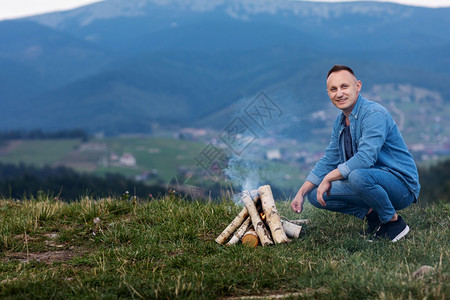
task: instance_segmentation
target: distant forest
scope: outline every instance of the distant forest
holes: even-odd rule
[[[126,197],[136,196],[142,199],[149,199],[151,195],[155,197],[168,191],[162,186],[150,186],[128,179],[122,175],[116,174],[107,174],[103,177],[100,177],[88,174],[81,174],[71,169],[64,167],[51,167],[37,168],[32,166],[7,164],[0,164],[0,197],[4,198],[21,199],[28,199],[33,198],[40,193],[44,193],[50,196],[65,201],[74,201],[79,199],[84,196],[88,196],[96,198],[112,196],[119,196],[123,195]]]
[[[132,180],[118,174],[108,174],[103,177],[87,174],[81,174],[71,169],[64,167],[51,167],[37,168],[32,166],[7,164],[0,164],[0,198],[25,199],[35,198],[40,192],[65,201],[75,201],[86,195],[96,198],[111,196],[123,196],[127,190],[130,197],[136,195],[140,200],[150,199],[149,195],[155,196],[162,195],[168,192],[168,187],[161,185],[148,186],[143,183]],[[436,165],[419,170],[422,188],[419,201],[422,206],[432,202],[444,201],[448,203],[450,192],[450,159]],[[211,196],[216,197],[221,194],[220,185],[212,187]],[[279,199],[284,193],[273,185],[273,191]]]
[[[39,129],[29,131],[25,130],[16,130],[0,131],[0,142],[3,140],[26,139],[60,139],[79,138],[84,141],[88,140],[89,136],[86,131],[82,129],[60,130],[51,132],[47,131],[43,131]]]
[[[444,161],[430,167],[424,168],[420,168],[419,171],[420,182],[422,186],[420,197],[420,202],[424,203],[428,203],[440,201],[450,202],[450,159]]]

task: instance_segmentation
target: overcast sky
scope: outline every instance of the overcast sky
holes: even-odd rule
[[[104,0],[0,0],[0,20],[16,18],[27,16],[55,11],[58,11],[71,9],[91,3],[103,1]],[[450,0],[393,0],[384,2],[395,2],[410,5],[433,7],[450,7]],[[309,1],[324,2],[344,2],[339,0],[311,0]],[[345,0],[348,1],[356,1],[354,0]]]

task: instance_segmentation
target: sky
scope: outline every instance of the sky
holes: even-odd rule
[[[51,12],[73,9],[87,4],[104,1],[102,0],[0,0],[0,20],[11,19]],[[450,7],[450,0],[400,0],[386,1],[383,2],[393,2],[410,5],[433,7]],[[310,0],[308,1],[325,2],[344,2],[341,0]],[[354,1],[356,0],[345,0],[347,2]],[[376,1],[382,1],[378,0],[373,0]]]

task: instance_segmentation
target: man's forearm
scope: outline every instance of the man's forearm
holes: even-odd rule
[[[300,213],[302,211],[305,195],[313,189],[316,185],[308,180],[304,182],[304,183],[300,188],[290,206],[296,213]]]
[[[335,168],[337,169],[335,169],[327,174],[324,178],[323,181],[326,181],[331,182],[339,180],[344,179],[344,178],[341,174],[339,170],[339,169]]]
[[[310,191],[316,187],[317,186],[313,183],[307,180],[304,183],[299,190],[298,193],[299,194],[303,197]]]

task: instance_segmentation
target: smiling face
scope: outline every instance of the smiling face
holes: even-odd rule
[[[337,71],[330,74],[327,80],[327,91],[330,98],[333,104],[339,109],[343,111],[344,115],[348,116],[351,112],[357,101],[359,93],[361,89],[362,85],[361,81],[357,80],[355,76],[349,72],[345,70],[340,70],[342,71]]]

